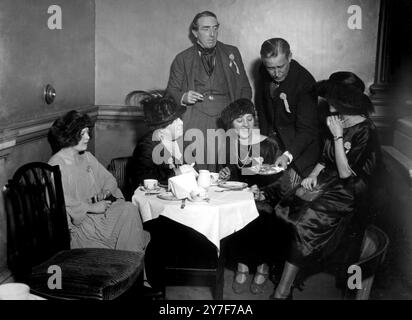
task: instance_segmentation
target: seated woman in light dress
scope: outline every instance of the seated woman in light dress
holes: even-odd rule
[[[112,174],[108,172],[90,152],[86,151],[90,140],[92,122],[87,114],[82,114],[73,110],[69,112],[55,121],[49,131],[49,141],[55,153],[49,161],[49,165],[58,165],[61,171],[63,188],[71,238],[71,248],[107,248],[140,252],[144,252],[150,237],[148,233],[143,230],[142,222],[136,206],[129,202],[126,202]]]

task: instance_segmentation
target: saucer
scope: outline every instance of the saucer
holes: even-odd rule
[[[46,300],[45,298],[32,294],[29,294],[28,300]]]
[[[223,181],[225,182],[220,182],[218,185],[219,187],[228,189],[233,190],[241,190],[247,187],[248,186],[247,183],[240,182],[236,181]]]
[[[170,201],[181,201],[181,199],[176,198],[173,194],[172,192],[164,192],[166,193],[159,194],[156,196],[160,199]]]

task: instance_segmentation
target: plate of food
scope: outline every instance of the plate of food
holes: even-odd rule
[[[164,193],[159,194],[156,196],[160,199],[170,201],[181,201],[181,199],[179,199],[176,197],[175,196],[172,192],[166,192]]]
[[[223,181],[219,183],[218,184],[219,187],[228,189],[233,190],[241,190],[247,187],[248,186],[247,183],[235,181]]]
[[[259,166],[255,166],[257,167],[253,169],[257,174],[262,175],[271,175],[279,173],[284,170],[282,167],[276,166],[273,164],[263,164]]]

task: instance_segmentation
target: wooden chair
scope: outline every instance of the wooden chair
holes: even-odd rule
[[[131,157],[119,157],[111,160],[107,168],[110,173],[116,178],[118,185],[124,196],[127,201],[130,201],[133,194],[134,190],[132,190],[132,185],[128,177],[127,172],[128,164]]]
[[[45,163],[31,162],[19,168],[4,189],[7,218],[7,255],[9,268],[13,273],[16,281],[27,283],[34,294],[51,299],[84,299],[107,300],[115,299],[132,287],[141,274],[143,267],[143,254],[128,251],[94,248],[70,249],[70,237],[60,171],[58,166],[51,166]]]
[[[344,295],[344,299],[368,300],[375,275],[380,266],[384,261],[389,243],[389,239],[385,232],[373,225],[371,225],[366,229],[361,248],[360,260],[353,264],[359,266],[362,273],[362,282],[361,289],[356,289],[350,290],[347,286]]]

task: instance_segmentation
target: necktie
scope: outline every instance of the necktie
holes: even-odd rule
[[[204,48],[198,44],[197,45],[201,55],[201,60],[206,72],[209,76],[213,73],[214,67],[214,62],[216,54],[216,47],[210,48]]]
[[[275,98],[275,93],[278,88],[279,88],[280,84],[280,83],[274,80],[270,83],[270,94],[272,98]]]

